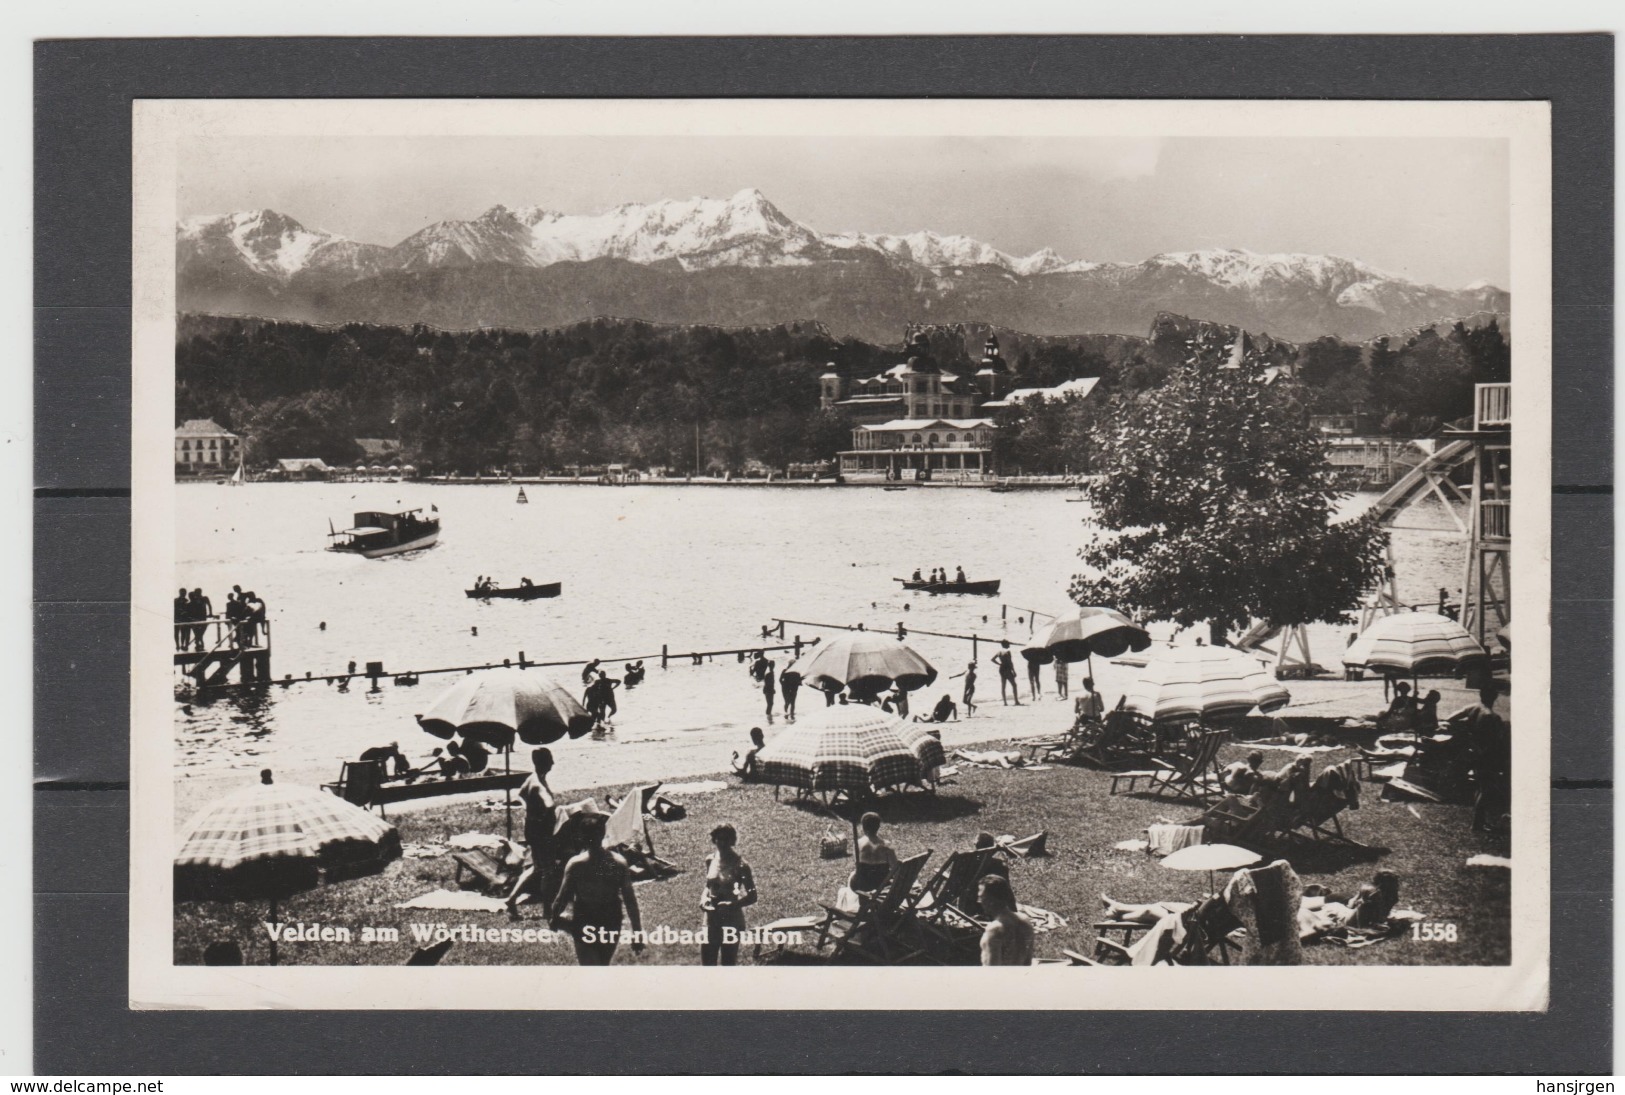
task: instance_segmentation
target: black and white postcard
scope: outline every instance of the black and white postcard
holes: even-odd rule
[[[1550,143],[1547,105],[1535,102],[628,100],[316,100],[140,100],[135,115],[130,1006],[138,1008],[1087,1009],[1543,1010],[1549,947],[1549,500],[1550,457]]]

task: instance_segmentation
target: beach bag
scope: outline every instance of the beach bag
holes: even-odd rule
[[[846,833],[837,832],[833,826],[827,828],[820,841],[820,854],[822,858],[828,859],[845,858],[849,856],[849,839]]]

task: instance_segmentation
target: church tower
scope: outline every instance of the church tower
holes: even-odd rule
[[[977,388],[984,400],[993,400],[1002,398],[1011,389],[1011,372],[1002,358],[998,341],[996,335],[990,334],[984,345],[984,354],[975,378]]]

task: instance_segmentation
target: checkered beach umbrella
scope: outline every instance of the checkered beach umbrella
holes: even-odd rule
[[[1459,623],[1439,614],[1423,612],[1398,612],[1377,620],[1348,647],[1343,656],[1344,664],[1411,674],[1454,671],[1470,661],[1487,657],[1486,651]]]
[[[277,900],[315,887],[324,868],[331,879],[373,872],[401,854],[400,836],[393,825],[364,809],[316,788],[262,782],[235,791],[197,813],[187,825],[174,861],[174,891],[176,900],[270,900],[270,919],[275,923]],[[276,943],[271,939],[271,962],[276,963]]]
[[[1117,657],[1128,651],[1142,651],[1150,647],[1151,639],[1147,631],[1122,613],[1110,608],[1091,606],[1076,606],[1057,617],[1037,634],[1023,651],[1043,652],[1045,661],[1058,659],[1070,663],[1082,662],[1093,655],[1109,658]]]
[[[941,742],[921,724],[914,724],[866,703],[830,706],[802,717],[767,744],[757,757],[765,781],[784,786],[793,786],[814,792],[859,791],[923,783],[945,760]]]
[[[188,824],[175,860],[176,872],[193,874],[206,881],[211,874],[231,890],[233,878],[249,876],[256,865],[279,865],[294,869],[288,874],[370,858],[384,861],[399,853],[399,836],[394,826],[371,812],[319,789],[288,784],[259,783],[235,791],[197,813]]]
[[[929,685],[937,678],[937,671],[917,652],[893,636],[867,632],[854,632],[819,646],[802,670],[805,683],[826,692],[847,688],[856,694],[875,695],[894,684],[904,691],[913,691]]]
[[[1153,720],[1192,719],[1244,715],[1256,708],[1268,713],[1286,706],[1291,697],[1259,660],[1229,647],[1189,646],[1162,649],[1152,656],[1126,693],[1126,709]]]
[[[481,741],[498,749],[509,748],[515,735],[530,745],[552,744],[564,737],[579,738],[592,730],[593,720],[573,695],[546,675],[537,671],[506,668],[467,674],[440,695],[426,713],[418,716],[419,725],[428,733],[447,740],[460,733],[466,738]]]

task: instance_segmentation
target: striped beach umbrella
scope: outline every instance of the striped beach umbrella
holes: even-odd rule
[[[833,692],[846,688],[858,695],[877,695],[893,684],[905,691],[912,691],[930,685],[937,678],[937,671],[917,652],[893,636],[867,632],[853,632],[819,646],[802,670],[805,683],[822,691]]]
[[[1439,614],[1424,612],[1398,612],[1377,620],[1348,647],[1343,656],[1343,664],[1412,675],[1434,672],[1453,672],[1473,660],[1487,658],[1486,650],[1457,622]]]
[[[552,744],[567,735],[576,739],[590,732],[594,721],[571,693],[544,674],[535,671],[505,668],[466,675],[440,695],[426,713],[416,717],[421,728],[438,738],[449,739],[458,734],[506,751],[516,735],[530,745]]]
[[[775,737],[757,756],[764,781],[820,793],[843,791],[859,793],[906,785],[922,785],[945,760],[941,742],[924,727],[864,703],[831,706],[803,717]]]
[[[1125,709],[1152,720],[1197,719],[1244,715],[1256,708],[1269,713],[1290,703],[1290,694],[1257,659],[1229,647],[1189,646],[1162,649],[1149,659],[1125,695]]]
[[[1150,647],[1151,639],[1147,631],[1122,613],[1110,608],[1093,606],[1075,606],[1054,619],[1051,623],[1038,632],[1022,653],[1043,652],[1045,661],[1058,660],[1070,663],[1082,662],[1094,655],[1110,658],[1117,657],[1128,651],[1142,651]]]
[[[235,791],[197,813],[187,825],[173,863],[176,900],[270,900],[271,922],[276,922],[276,901],[314,887],[324,869],[330,878],[350,877],[376,870],[402,853],[397,829],[379,816],[320,789],[271,782],[267,771],[260,782]],[[272,964],[276,961],[275,938],[271,942]]]

